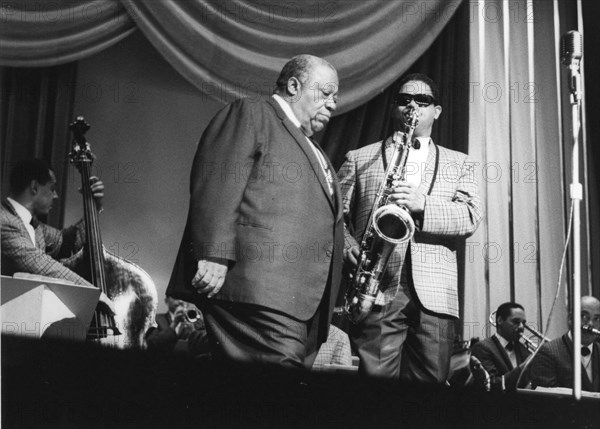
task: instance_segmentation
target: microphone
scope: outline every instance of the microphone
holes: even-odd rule
[[[573,65],[577,67],[579,66],[579,62],[583,55],[583,45],[582,36],[580,32],[572,30],[564,34],[561,40],[561,55],[562,63],[568,66]]]
[[[561,39],[561,62],[568,67],[570,71],[569,82],[569,89],[572,95],[572,103],[578,103],[581,99],[582,95],[581,82],[581,78],[579,72],[579,64],[583,54],[583,42],[581,33],[577,31],[573,30],[564,34]]]

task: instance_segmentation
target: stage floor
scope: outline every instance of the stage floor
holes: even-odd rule
[[[207,427],[230,428],[500,428],[600,428],[600,401],[586,398],[576,404],[569,396],[517,392],[509,394],[489,394],[472,390],[432,386],[401,385],[387,381],[363,380],[353,373],[299,373],[260,368],[221,368],[208,361],[195,361],[171,355],[162,355],[139,351],[112,350],[91,345],[2,336],[2,427],[9,428],[201,428]]]

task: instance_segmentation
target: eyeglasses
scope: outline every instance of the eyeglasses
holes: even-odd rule
[[[396,104],[401,106],[405,106],[409,104],[414,100],[416,104],[420,107],[427,107],[433,104],[437,104],[436,99],[432,96],[428,94],[417,94],[399,93],[396,97]]]

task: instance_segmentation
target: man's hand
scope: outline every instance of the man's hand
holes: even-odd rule
[[[102,210],[102,199],[104,195],[104,187],[103,182],[99,180],[97,176],[91,176],[90,179],[92,195],[95,201],[96,209],[100,213]],[[81,192],[81,187],[78,191]]]
[[[393,192],[389,197],[389,201],[401,207],[404,206],[409,210],[411,214],[418,214],[423,213],[425,206],[425,196],[420,191],[418,186],[412,183],[396,181],[393,184]]]
[[[211,258],[198,261],[198,267],[197,272],[192,281],[192,286],[197,289],[199,294],[208,294],[207,297],[210,298],[217,294],[223,285],[228,268],[228,264],[226,259],[218,258]]]
[[[347,265],[349,267],[356,267],[358,264],[358,260],[360,253],[360,249],[356,246],[354,246],[347,249],[344,249],[344,261]]]

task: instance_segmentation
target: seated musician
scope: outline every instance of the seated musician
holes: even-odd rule
[[[517,380],[521,377],[518,388],[525,387],[529,381],[527,372],[521,376],[522,370],[530,353],[527,349],[519,340],[524,331],[526,316],[522,305],[512,302],[500,304],[496,312],[496,333],[491,337],[478,342],[472,346],[472,355],[476,357],[489,375],[492,390],[514,390],[517,386]]]
[[[189,308],[185,302],[168,296],[164,297],[168,308],[168,313],[157,314],[156,319],[157,326],[150,329],[146,335],[146,339],[148,350],[155,350],[179,353],[198,358],[203,357],[208,357],[209,351],[209,346],[207,334],[203,318],[201,312],[196,310],[196,315],[195,319],[190,319],[189,312]]]
[[[92,286],[91,284],[72,270],[73,256],[85,244],[85,225],[83,220],[61,231],[40,221],[47,216],[55,200],[59,198],[56,188],[56,178],[53,170],[45,161],[38,159],[28,159],[16,163],[11,171],[9,195],[2,202],[0,210],[1,232],[1,274],[11,276],[18,272],[42,275],[49,277],[67,280],[76,284]],[[101,212],[104,184],[93,176],[91,187],[97,210]],[[99,299],[114,313],[113,304],[103,292]]]
[[[534,387],[556,387],[573,388],[573,348],[572,313],[569,317],[569,324],[570,330],[562,336],[542,345],[531,365],[531,380]],[[596,334],[600,329],[600,300],[592,296],[582,296],[581,301],[581,328],[590,327],[594,329],[596,333],[582,330],[581,339],[581,387],[583,391],[600,392],[600,347],[597,341],[600,337]]]

